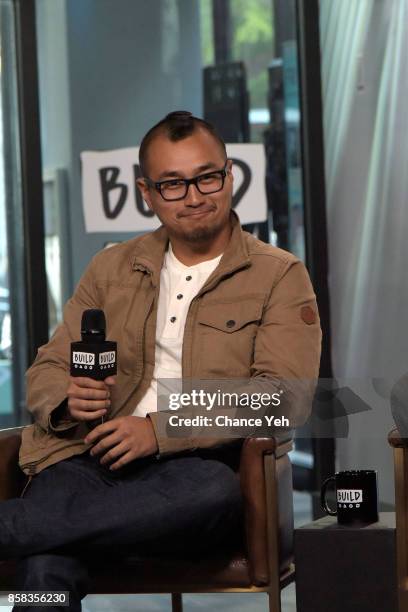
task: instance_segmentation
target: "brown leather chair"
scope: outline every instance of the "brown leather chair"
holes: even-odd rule
[[[396,534],[398,588],[399,612],[408,612],[408,439],[401,437],[397,429],[393,429],[388,436],[389,443],[393,447],[394,457],[395,483]]]
[[[91,575],[92,583],[90,592],[94,594],[117,594],[172,593],[172,612],[182,612],[182,593],[239,592],[266,592],[269,596],[269,612],[281,612],[280,593],[283,588],[294,580],[293,549],[293,508],[292,471],[288,453],[292,447],[291,441],[280,442],[272,438],[247,438],[240,449],[239,473],[244,501],[245,523],[245,535],[237,533],[237,549],[233,552],[217,551],[213,557],[195,561],[171,557],[140,559],[127,558],[121,561],[120,569],[116,564],[114,573],[109,566],[99,566]],[[20,441],[21,429],[0,432],[0,500],[18,497],[24,488],[26,478],[19,468],[17,462]],[[0,562],[0,590],[12,589],[15,566],[13,561]]]

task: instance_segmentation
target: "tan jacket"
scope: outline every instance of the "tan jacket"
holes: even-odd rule
[[[321,334],[314,293],[305,266],[292,254],[264,243],[242,230],[236,213],[232,212],[233,227],[230,241],[218,265],[191,303],[185,326],[182,356],[183,379],[249,378],[270,381],[274,389],[279,389],[280,381],[291,379],[317,379],[319,369]],[[27,372],[28,390],[27,404],[36,422],[24,428],[20,456],[20,465],[26,474],[35,474],[53,463],[88,450],[83,440],[89,430],[86,423],[69,420],[55,421],[55,409],[66,398],[69,376],[70,343],[79,339],[82,311],[89,308],[103,308],[107,321],[108,338],[118,342],[118,370],[117,383],[111,393],[111,417],[131,414],[149,386],[154,369],[156,320],[161,266],[168,241],[167,230],[162,226],[157,230],[100,252],[93,258],[64,310],[64,321],[57,329],[48,343],[40,348],[35,361]],[[220,439],[173,438],[163,435],[157,424],[157,412],[150,415],[158,441],[160,455],[223,443]],[[308,418],[309,402],[301,417],[303,421]]]

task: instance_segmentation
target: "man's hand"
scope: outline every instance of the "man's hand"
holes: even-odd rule
[[[106,415],[107,411],[110,406],[110,387],[114,385],[116,381],[115,377],[111,376],[102,381],[98,381],[87,377],[70,377],[70,380],[67,392],[68,401],[67,410],[70,416],[74,419],[80,421],[91,421]]]
[[[154,431],[153,426],[149,418],[132,416],[128,416],[118,417],[94,428],[85,438],[85,443],[90,444],[97,442],[91,451],[92,456],[103,454],[100,463],[104,465],[114,461],[109,469],[112,470],[118,469],[136,458],[148,456],[158,451],[158,446]]]

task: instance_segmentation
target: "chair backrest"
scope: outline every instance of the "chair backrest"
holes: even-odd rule
[[[14,497],[18,497],[21,493],[27,478],[19,467],[18,462],[19,449],[21,444],[21,428],[14,430],[7,430],[0,432],[2,440],[1,443],[1,459],[2,463],[0,471],[0,501]]]
[[[393,430],[388,437],[389,443],[393,447],[394,455],[395,491],[396,531],[397,567],[399,588],[400,608],[401,612],[408,610],[408,596],[406,588],[408,577],[408,445],[408,440],[402,438],[397,430]]]

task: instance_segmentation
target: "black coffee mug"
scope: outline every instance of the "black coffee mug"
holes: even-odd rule
[[[378,503],[377,472],[374,470],[354,470],[338,472],[333,476],[326,479],[323,484],[321,491],[321,504],[326,513],[333,516],[337,516],[338,523],[343,524],[350,524],[357,523],[366,524],[378,521]],[[326,494],[328,486],[331,482],[335,483],[337,507],[335,511],[328,506],[326,498]]]

